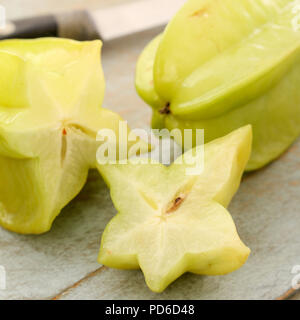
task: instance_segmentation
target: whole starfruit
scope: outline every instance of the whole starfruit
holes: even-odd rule
[[[143,52],[137,64],[136,87],[139,94],[153,109],[152,127],[157,128],[204,129],[206,142],[226,134],[246,124],[252,124],[254,134],[252,155],[246,170],[255,170],[265,165],[279,156],[300,134],[300,0],[189,0],[171,21],[164,32],[152,41]]]
[[[50,229],[52,222],[66,204],[79,193],[87,178],[88,169],[96,166],[96,150],[100,143],[95,140],[99,129],[106,128],[111,129],[118,133],[120,116],[108,110],[101,108],[105,84],[100,59],[101,41],[79,42],[62,39],[47,38],[32,40],[9,40],[0,42],[0,224],[9,230],[21,233],[43,233]]]

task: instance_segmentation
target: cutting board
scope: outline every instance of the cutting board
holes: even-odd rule
[[[229,208],[242,239],[252,251],[248,261],[243,268],[227,276],[208,277],[186,274],[174,283],[162,294],[154,294],[146,287],[141,271],[126,271],[110,269],[99,265],[96,261],[102,233],[106,225],[116,212],[110,199],[108,190],[99,174],[95,171],[91,171],[86,185],[82,191],[61,213],[54,223],[50,232],[37,236],[27,236],[15,234],[0,228],[0,265],[5,266],[7,282],[6,290],[0,290],[0,299],[227,299],[276,299],[292,287],[292,279],[296,276],[292,272],[294,266],[300,265],[300,139],[290,149],[275,162],[261,170],[244,176],[241,187]],[[150,118],[150,109],[138,97],[134,88],[134,76],[136,60],[144,45],[160,31],[155,30],[104,44],[103,61],[107,84],[104,106],[120,113],[133,128],[149,128]]]

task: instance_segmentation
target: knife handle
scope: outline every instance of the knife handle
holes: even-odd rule
[[[46,15],[40,16],[30,18],[22,19],[6,23],[8,27],[3,30],[0,29],[0,40],[6,39],[17,38],[26,39],[30,38],[47,37],[54,37],[58,36],[58,24],[55,15]]]

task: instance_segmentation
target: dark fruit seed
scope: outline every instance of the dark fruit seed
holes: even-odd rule
[[[170,103],[168,102],[165,106],[164,108],[159,111],[161,115],[162,114],[170,114],[171,113],[170,108]]]

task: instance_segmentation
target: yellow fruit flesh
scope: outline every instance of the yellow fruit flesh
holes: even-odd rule
[[[186,174],[186,169],[192,166],[189,161],[194,155],[196,149],[190,151],[168,168],[160,164],[139,164],[97,166],[111,190],[111,196],[118,213],[107,226],[103,235],[99,257],[99,262],[109,267],[125,269],[135,269],[140,267],[144,274],[148,286],[155,292],[161,292],[172,282],[185,272],[190,272],[207,275],[217,275],[229,273],[241,267],[246,261],[250,251],[240,240],[230,214],[225,208],[231,200],[239,185],[242,174],[251,152],[252,131],[249,125],[204,146],[205,167],[203,173],[192,176]]]
[[[96,150],[100,143],[95,140],[99,129],[112,129],[118,135],[120,116],[110,111],[101,108],[105,84],[100,61],[101,41],[79,42],[63,39],[46,38],[33,40],[9,40],[0,42],[0,212],[0,224],[9,230],[21,233],[42,233],[49,230],[55,218],[64,206],[76,196],[83,186],[86,180],[88,169],[96,166]]]

